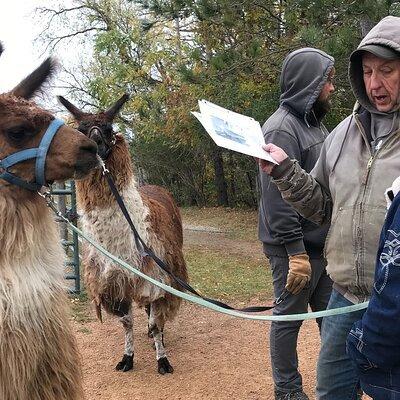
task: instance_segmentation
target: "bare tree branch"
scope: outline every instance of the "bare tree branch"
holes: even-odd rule
[[[91,28],[87,28],[76,31],[75,32],[59,36],[50,38],[49,42],[46,46],[43,52],[44,55],[48,50],[50,50],[54,51],[58,44],[63,41],[63,40],[68,39],[84,34],[94,31],[104,31],[106,30],[99,27],[89,27]]]
[[[67,13],[72,11],[76,11],[81,10],[87,8],[87,6],[85,5],[81,5],[79,6],[68,8],[63,8],[56,10],[44,7],[40,7],[36,8],[36,11],[42,14],[52,14],[52,17]]]

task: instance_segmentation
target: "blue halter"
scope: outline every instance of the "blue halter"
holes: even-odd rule
[[[46,185],[45,174],[45,165],[47,153],[54,137],[58,130],[64,123],[61,119],[54,119],[49,125],[40,142],[39,147],[27,149],[12,154],[0,161],[0,168],[4,171],[0,174],[0,178],[10,183],[32,191],[38,191],[41,187]],[[36,182],[28,182],[20,178],[8,171],[9,168],[16,164],[36,157],[35,170],[35,176]]]

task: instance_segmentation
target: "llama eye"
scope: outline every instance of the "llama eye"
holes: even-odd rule
[[[86,135],[88,131],[88,124],[84,123],[83,123],[79,124],[79,125],[77,129],[82,133]]]
[[[23,125],[18,125],[20,126],[16,126],[6,129],[6,133],[9,139],[15,142],[19,142],[21,141],[28,136],[32,136],[33,132],[33,131],[32,127]]]

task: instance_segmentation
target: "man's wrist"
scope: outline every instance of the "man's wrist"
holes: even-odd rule
[[[306,252],[303,239],[299,239],[299,240],[292,241],[290,242],[284,243],[286,251],[288,255],[288,256],[292,256],[306,253]]]
[[[293,162],[289,157],[284,160],[278,165],[274,166],[272,170],[271,175],[274,179],[281,179],[288,174],[293,165]]]

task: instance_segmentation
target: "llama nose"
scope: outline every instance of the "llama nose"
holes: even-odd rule
[[[97,145],[98,146],[103,143],[103,141],[100,135],[94,134],[96,135],[92,135],[91,137],[91,141],[92,139]]]
[[[102,134],[100,129],[96,126],[94,126],[89,130],[89,134],[88,137],[92,140],[96,142],[98,145],[102,140]]]

